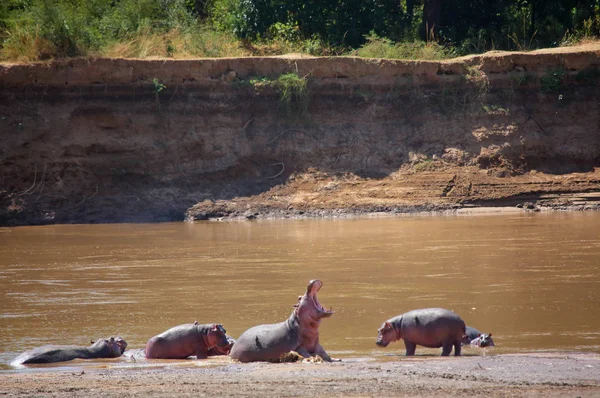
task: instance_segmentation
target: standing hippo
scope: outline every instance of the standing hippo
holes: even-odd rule
[[[68,361],[76,359],[115,358],[121,356],[127,347],[127,342],[120,337],[111,337],[108,339],[100,339],[88,347],[76,346],[47,345],[30,350],[23,353],[14,359],[10,365],[35,364],[50,363]]]
[[[416,346],[419,345],[430,348],[436,348],[443,347],[442,356],[448,356],[454,345],[455,356],[459,356],[461,352],[461,342],[466,329],[464,321],[456,314],[451,311],[439,308],[430,308],[424,309],[414,310],[390,319],[382,324],[381,328],[378,331],[378,337],[376,343],[379,346],[385,347],[390,343],[403,338],[406,348],[406,355],[411,356],[415,354]]]
[[[308,285],[305,294],[300,297],[291,315],[286,321],[276,324],[262,325],[253,327],[245,331],[234,344],[230,354],[232,358],[242,362],[265,361],[278,362],[284,354],[294,351],[306,358],[318,355],[324,360],[329,362],[334,361],[326,352],[319,343],[319,333],[318,329],[322,318],[330,317],[334,313],[322,307],[317,298],[317,293],[322,286],[322,282],[318,280],[311,280]]]
[[[208,357],[210,350],[216,347],[225,347],[230,345],[229,341],[227,340],[226,331],[221,324],[199,324],[197,321],[192,324],[185,324],[174,327],[158,335],[151,338],[147,343],[145,349],[145,354],[146,358],[157,359],[184,359],[194,355],[199,359],[204,359]]]

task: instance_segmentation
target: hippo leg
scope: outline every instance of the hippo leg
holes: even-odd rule
[[[198,359],[206,359],[208,357],[208,353],[204,350],[200,349],[198,349],[196,353],[197,360]]]
[[[341,362],[341,359],[331,358],[326,352],[323,347],[319,344],[318,343],[315,350],[315,354],[320,356],[321,358],[327,362]]]
[[[416,347],[416,343],[411,342],[405,339],[404,341],[406,349],[406,356],[411,356],[415,355]]]
[[[310,358],[311,356],[311,354],[303,347],[298,347],[296,350],[296,352],[300,355],[305,358]]]
[[[452,350],[453,344],[451,343],[444,343],[442,347],[442,356],[449,356]]]
[[[460,356],[461,354],[461,345],[462,345],[460,341],[455,343],[454,344],[454,355],[456,356]]]

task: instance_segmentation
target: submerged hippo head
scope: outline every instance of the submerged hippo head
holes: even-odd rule
[[[469,343],[473,346],[474,346],[482,348],[489,347],[496,347],[492,338],[492,334],[491,333],[489,334],[481,334],[476,338]]]
[[[378,336],[376,342],[377,346],[386,347],[391,343],[397,341],[399,338],[397,331],[389,321],[385,321],[382,325],[378,330]]]
[[[298,298],[298,303],[294,306],[296,313],[301,320],[304,320],[309,318],[314,321],[318,321],[322,318],[332,316],[333,311],[325,309],[320,303],[317,297],[317,293],[322,286],[322,282],[319,280],[311,280],[307,286],[306,293]]]
[[[127,346],[127,342],[120,337],[116,338],[112,336],[108,339],[100,339],[95,342],[92,342],[92,344],[89,348],[90,351],[99,358],[112,358],[121,356],[125,350]]]
[[[207,334],[207,341],[208,345],[207,349],[210,350],[216,347],[224,348],[230,346],[230,343],[227,337],[226,332],[222,324],[213,324]]]

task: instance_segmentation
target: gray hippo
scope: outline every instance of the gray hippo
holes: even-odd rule
[[[210,350],[214,350],[215,347],[226,347],[230,345],[226,335],[226,331],[221,324],[199,324],[197,321],[192,324],[185,324],[174,327],[158,335],[151,338],[147,343],[145,349],[145,357],[152,359],[184,359],[194,355],[199,359],[204,359],[208,357]]]
[[[448,356],[454,345],[455,356],[461,355],[461,342],[464,335],[466,327],[464,322],[458,315],[451,311],[439,308],[429,308],[425,309],[414,310],[390,319],[382,324],[381,328],[378,331],[378,337],[376,343],[378,346],[385,347],[390,343],[403,338],[406,348],[406,355],[411,356],[415,354],[416,346],[419,345],[430,348],[437,348],[442,347],[442,356]]]
[[[24,352],[12,361],[10,365],[35,364],[62,362],[77,359],[112,358],[120,357],[127,347],[127,343],[120,337],[107,339],[101,339],[94,342],[89,347],[75,346],[47,345]]]
[[[478,330],[469,326],[466,326],[466,330],[465,334],[462,339],[462,345],[470,345],[482,348],[488,347],[495,346],[492,338],[492,334],[483,334]]]
[[[322,286],[322,282],[318,280],[311,280],[308,285],[305,294],[300,297],[291,315],[286,321],[274,324],[255,326],[245,331],[234,344],[230,354],[231,358],[244,362],[263,361],[278,362],[282,356],[294,350],[303,357],[307,358],[318,355],[324,360],[329,362],[334,361],[326,352],[319,343],[319,326],[322,319],[331,316],[333,312],[322,307],[317,297],[317,293]]]

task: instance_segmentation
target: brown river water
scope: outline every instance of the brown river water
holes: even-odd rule
[[[141,348],[150,337],[182,322],[223,323],[229,334],[236,338],[251,325],[284,321],[311,278],[324,281],[318,298],[325,307],[333,307],[335,314],[321,324],[321,343],[331,355],[348,360],[395,360],[405,351],[402,341],[381,349],[375,345],[378,326],[386,319],[416,308],[441,307],[455,311],[471,326],[493,334],[497,347],[485,355],[545,351],[600,352],[600,213],[527,213],[503,215],[413,217],[340,220],[291,220],[105,225],[70,225],[0,228],[0,369],[11,369],[7,364],[22,351],[46,344],[88,345],[89,340],[118,334],[129,342],[129,348]],[[440,350],[417,348],[417,355],[439,355]],[[468,348],[463,353],[482,356],[481,350]]]

